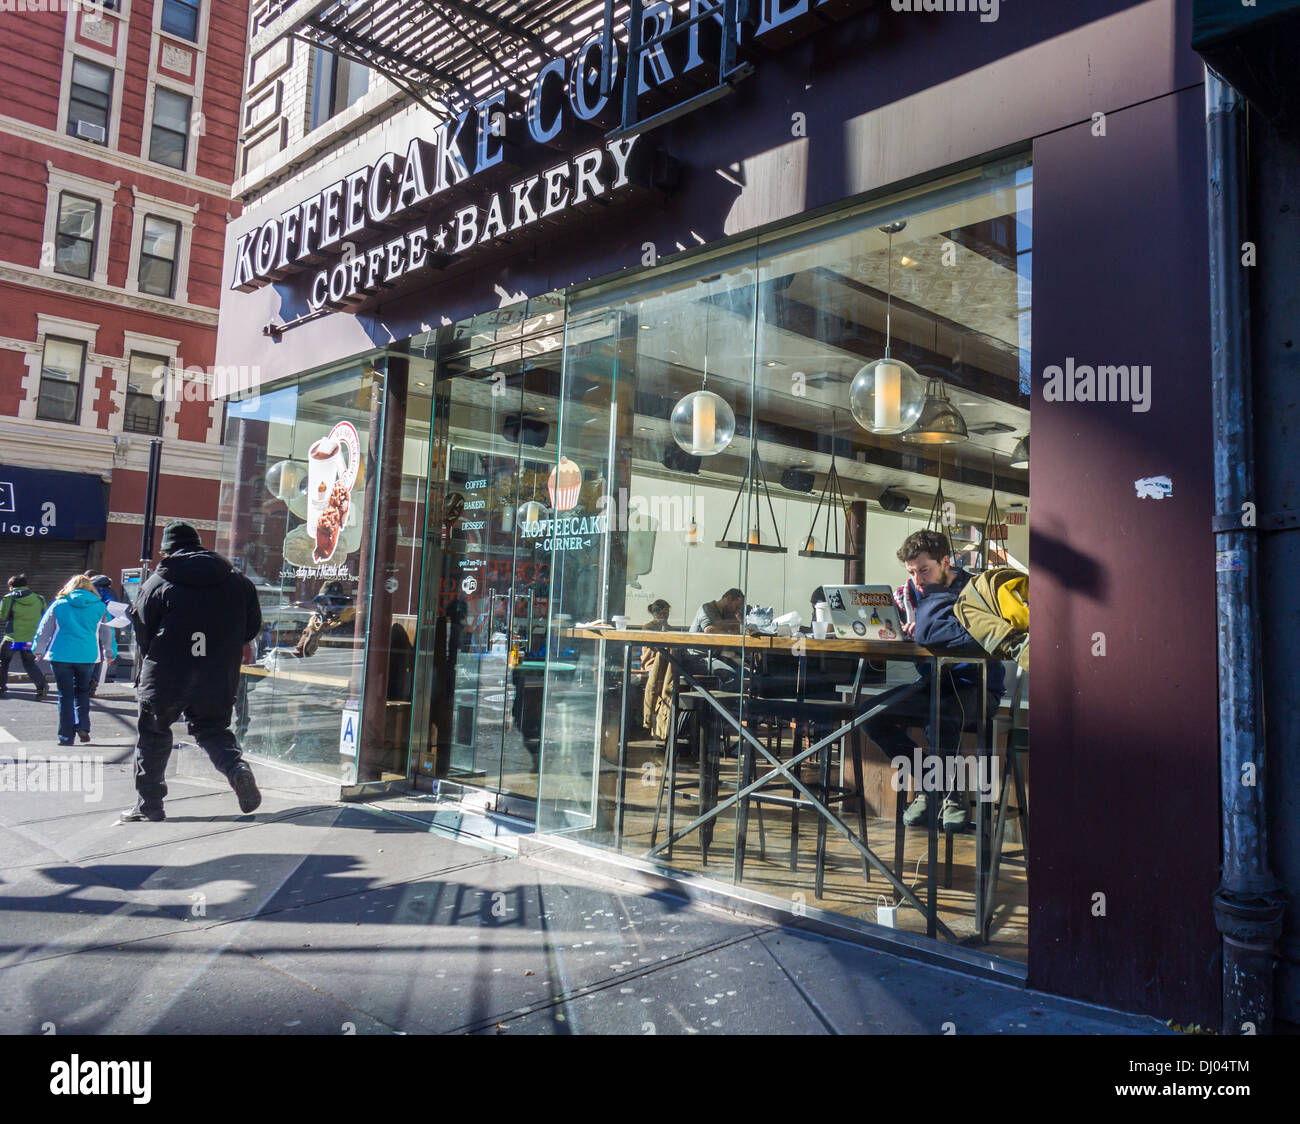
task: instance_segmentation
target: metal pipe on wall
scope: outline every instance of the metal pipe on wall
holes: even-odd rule
[[[1269,1033],[1273,1027],[1273,981],[1284,906],[1269,864],[1264,758],[1265,740],[1259,623],[1257,542],[1253,523],[1242,516],[1256,496],[1253,426],[1249,288],[1240,255],[1247,236],[1246,201],[1246,103],[1232,87],[1206,68],[1206,95],[1215,496],[1216,596],[1220,626],[1218,642],[1222,873],[1214,898],[1215,921],[1223,940],[1223,1033]]]

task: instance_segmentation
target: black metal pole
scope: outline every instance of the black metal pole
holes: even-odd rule
[[[162,446],[162,439],[154,438],[151,442],[142,531],[140,558],[143,567],[147,571],[149,562],[153,560],[153,544],[156,518],[157,493],[159,481]]]
[[[1270,1033],[1274,1016],[1273,980],[1284,906],[1268,858],[1264,712],[1262,701],[1257,555],[1254,524],[1243,519],[1246,504],[1256,502],[1253,426],[1249,288],[1240,254],[1247,235],[1246,103],[1232,87],[1206,68],[1206,94],[1215,494],[1216,590],[1218,611],[1219,727],[1222,834],[1222,878],[1213,900],[1216,923],[1223,940],[1223,1033]]]

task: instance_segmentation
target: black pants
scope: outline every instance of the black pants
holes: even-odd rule
[[[934,752],[946,758],[958,756],[962,727],[973,724],[978,728],[981,715],[979,703],[980,683],[961,683],[954,681],[951,669],[946,667],[941,671],[940,708],[940,731],[936,739],[930,728],[932,693],[932,683],[928,677],[890,689],[868,700],[866,706],[873,708],[883,703],[888,708],[863,724],[866,734],[890,760],[902,756],[911,761],[916,746],[907,733],[910,727],[923,726]],[[988,698],[990,719],[998,706],[998,697],[990,691]]]
[[[47,685],[47,681],[33,652],[26,648],[18,651],[24,670],[38,691],[44,689]],[[0,689],[6,689],[11,656],[13,652],[10,641],[6,640],[0,643]]]
[[[172,748],[172,725],[183,715],[187,722],[188,732],[208,755],[214,767],[229,779],[232,771],[243,763],[241,751],[231,728],[232,705],[174,703],[165,705],[143,701],[139,704],[138,735],[135,757],[135,776],[139,808],[148,811],[161,810],[167,791],[165,773]]]

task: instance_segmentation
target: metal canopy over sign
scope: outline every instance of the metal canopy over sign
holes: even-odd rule
[[[0,465],[0,536],[12,536],[36,539],[103,540],[107,531],[103,483],[98,475]]]

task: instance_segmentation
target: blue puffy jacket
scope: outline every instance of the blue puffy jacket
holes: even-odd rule
[[[961,624],[954,613],[953,608],[960,594],[971,579],[971,574],[959,567],[953,566],[954,580],[949,586],[933,585],[926,587],[917,603],[914,641],[925,647],[940,647],[958,651],[969,650],[982,653],[982,649]],[[1001,662],[991,661],[987,668],[987,685],[989,691],[1001,697],[1005,686],[1005,671]],[[958,683],[979,683],[979,665],[962,663],[951,667],[953,680]],[[928,676],[931,664],[918,661],[918,668],[923,676]]]
[[[99,660],[98,625],[108,614],[107,608],[96,592],[78,589],[53,601],[42,619],[33,644],[33,650],[39,653],[47,653],[51,662],[93,664]]]

